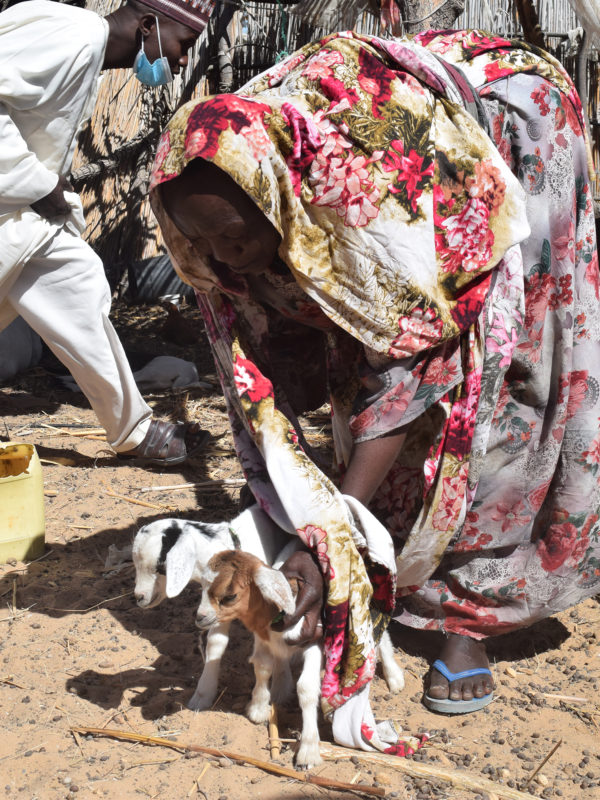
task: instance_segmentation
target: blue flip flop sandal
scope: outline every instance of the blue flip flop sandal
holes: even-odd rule
[[[452,700],[448,698],[442,699],[433,698],[426,694],[423,699],[423,703],[429,710],[440,713],[449,714],[462,714],[476,711],[488,705],[494,699],[494,693],[492,692],[479,698],[474,698],[470,700]],[[432,669],[435,669],[447,679],[449,683],[458,680],[479,675],[491,675],[491,671],[487,668],[476,668],[455,673],[451,672],[443,661],[439,659],[432,664]]]

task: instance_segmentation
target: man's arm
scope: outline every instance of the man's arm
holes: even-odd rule
[[[61,186],[59,176],[46,168],[30,150],[11,117],[6,106],[0,102],[0,140],[2,144],[0,151],[0,213],[8,213],[44,201],[38,213],[46,217],[50,212],[52,216],[68,213],[70,208],[64,199],[64,186]]]

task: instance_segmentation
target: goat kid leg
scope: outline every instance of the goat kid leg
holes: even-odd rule
[[[253,653],[249,663],[253,664],[255,675],[255,684],[250,702],[247,708],[247,716],[254,723],[263,723],[269,721],[271,708],[271,695],[269,683],[273,670],[274,658],[270,650],[255,636]]]
[[[390,692],[397,692],[403,690],[405,683],[403,669],[395,662],[393,646],[389,634],[386,630],[380,640],[378,648],[378,654],[382,664],[383,673]]]
[[[206,639],[205,658],[204,667],[195,691],[187,704],[188,708],[195,711],[210,709],[217,695],[218,684],[221,660],[229,640],[229,623],[214,624],[208,631]]]
[[[271,684],[271,689],[272,701],[276,704],[283,704],[292,696],[294,689],[294,682],[290,666],[290,660],[283,658],[276,658],[274,665],[273,674]]]
[[[320,674],[322,659],[322,651],[320,645],[311,645],[305,650],[302,670],[297,685],[298,700],[302,713],[302,729],[299,746],[295,759],[297,768],[308,770],[322,762],[319,746],[318,713],[321,685]]]

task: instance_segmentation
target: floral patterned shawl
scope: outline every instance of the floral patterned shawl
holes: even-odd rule
[[[379,414],[380,427],[370,425],[368,437],[399,427],[444,397],[447,423],[430,479],[426,518],[435,516],[442,489],[435,476],[452,471],[460,476],[452,512],[406,549],[416,580],[431,573],[462,518],[471,434],[468,422],[477,400],[483,346],[477,320],[496,271],[506,252],[529,234],[521,188],[484,132],[463,108],[461,99],[436,57],[409,42],[390,42],[346,32],[309,44],[232,95],[221,95],[186,104],[175,115],[160,140],[152,181],[152,203],[178,271],[197,290],[228,406],[239,457],[255,497],[273,519],[317,552],[328,586],[325,645],[326,667],[322,690],[323,709],[334,714],[334,736],[343,743],[401,753],[407,748],[396,736],[375,727],[368,703],[368,685],[374,674],[374,626],[385,625],[394,604],[395,570],[393,549],[387,530],[358,502],[343,497],[309,456],[289,398],[281,392],[269,345],[274,345],[273,305],[286,317],[338,337],[337,355],[358,346],[370,364],[393,363],[397,367],[393,386],[364,411]],[[180,175],[189,162],[201,156],[227,172],[248,194],[281,234],[280,264],[264,275],[278,300],[252,297],[245,277],[224,270],[217,275],[175,227],[162,207],[159,185]],[[339,462],[348,461],[352,437],[361,439],[360,413],[354,432],[348,427],[359,374],[336,383],[336,364],[328,364]],[[429,392],[419,392],[430,370],[439,371],[440,360],[449,365],[447,382],[429,381]],[[442,448],[451,421],[457,447]],[[398,415],[398,386],[406,399]],[[311,370],[310,357],[298,368]]]

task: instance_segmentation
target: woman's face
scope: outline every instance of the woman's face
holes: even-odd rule
[[[270,222],[247,195],[226,173],[209,163],[196,160],[177,178],[161,186],[162,201],[167,212],[179,230],[193,245],[197,252],[215,266],[226,266],[236,273],[257,275],[265,271],[272,263],[276,255],[281,237]]]

